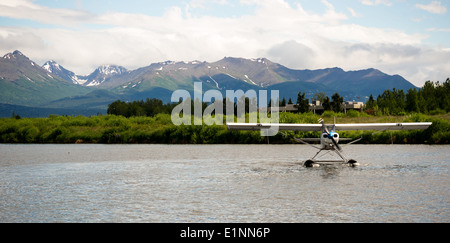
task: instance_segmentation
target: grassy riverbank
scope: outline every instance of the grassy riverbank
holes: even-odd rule
[[[258,131],[230,131],[224,126],[205,126],[185,125],[177,126],[173,125],[169,114],[158,114],[153,117],[132,117],[128,118],[113,115],[88,117],[80,116],[75,117],[59,116],[51,116],[47,118],[24,118],[20,119],[8,118],[0,119],[0,143],[104,143],[108,144],[119,143],[129,144],[142,143],[188,144],[226,144],[267,143],[267,138],[261,137]],[[362,134],[364,139],[358,143],[384,144],[388,143],[407,144],[448,144],[450,140],[450,114],[428,116],[420,114],[415,114],[403,116],[367,116],[335,114],[324,114],[324,118],[327,123],[333,123],[336,115],[336,123],[363,123],[386,122],[419,122],[430,121],[434,124],[427,130],[373,132],[345,131],[340,132],[341,137],[359,138]],[[319,137],[319,132],[281,132],[277,135],[270,138],[270,143],[295,143],[293,137]],[[280,113],[280,123],[317,123],[318,115],[308,114],[302,114]]]

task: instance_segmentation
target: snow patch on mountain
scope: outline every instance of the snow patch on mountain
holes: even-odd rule
[[[101,74],[108,75],[112,75],[121,74],[127,72],[127,71],[124,67],[113,65],[102,65],[97,69]]]
[[[53,60],[49,60],[51,61],[47,61],[42,67],[44,69],[50,73],[51,73],[62,78],[75,84],[84,84],[79,82],[82,81],[78,78],[76,74],[66,69],[60,65],[55,61]],[[50,77],[52,76],[47,75]]]
[[[97,86],[103,83],[109,78],[113,76],[122,74],[128,72],[124,67],[113,65],[103,65],[97,68],[94,72],[89,75],[85,76],[78,75],[66,69],[53,60],[49,60],[41,67],[45,70],[75,84],[87,86]]]
[[[103,65],[99,67],[93,72],[93,73],[88,76],[84,77],[82,77],[83,80],[87,80],[83,83],[83,85],[88,86],[98,86],[105,82],[110,78],[114,76],[119,75],[126,73],[128,73],[127,69],[121,66],[111,65]]]

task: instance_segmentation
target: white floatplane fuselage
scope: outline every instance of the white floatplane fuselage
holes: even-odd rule
[[[336,132],[330,132],[328,135],[325,131],[324,133],[322,133],[320,140],[321,148],[325,150],[329,150],[334,149],[333,147],[334,145],[332,140],[333,138],[336,143],[339,143],[339,134]]]

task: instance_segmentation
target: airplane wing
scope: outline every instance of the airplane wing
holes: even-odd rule
[[[272,123],[227,123],[228,129],[233,130],[256,130],[267,129],[275,127],[279,130],[294,131],[321,131],[322,129],[322,125],[320,124],[294,124]]]
[[[378,131],[387,130],[406,130],[423,129],[427,129],[433,123],[429,122],[421,122],[419,123],[366,123],[344,124],[335,124],[335,130],[380,130]],[[275,127],[279,130],[298,131],[322,131],[322,124],[294,124],[272,123],[228,123],[227,125],[229,130],[256,130],[267,129]]]
[[[405,130],[426,129],[433,124],[430,122],[421,122],[419,123],[372,123],[340,124],[336,124],[335,126],[335,130],[376,130],[380,131],[387,130]]]

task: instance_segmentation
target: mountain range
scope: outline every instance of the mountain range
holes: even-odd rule
[[[169,103],[173,91],[179,89],[185,89],[192,92],[194,82],[202,82],[204,91],[211,89],[216,89],[222,92],[224,96],[226,90],[279,90],[281,98],[291,99],[295,102],[299,91],[306,93],[308,98],[312,97],[315,93],[322,92],[329,96],[337,92],[347,100],[363,100],[372,93],[375,97],[385,90],[394,88],[406,90],[416,87],[399,75],[388,75],[376,69],[369,69],[354,71],[345,71],[338,67],[315,70],[294,70],[273,62],[265,58],[251,59],[228,57],[212,63],[201,61],[179,62],[168,61],[156,63],[130,71],[119,65],[104,65],[99,67],[87,76],[78,75],[54,61],[49,61],[40,66],[19,51],[14,51],[3,56],[0,60],[0,116],[7,117],[14,113],[23,116],[46,116],[50,114],[85,115],[105,114],[108,104],[118,99],[129,101],[151,98],[157,98]]]

